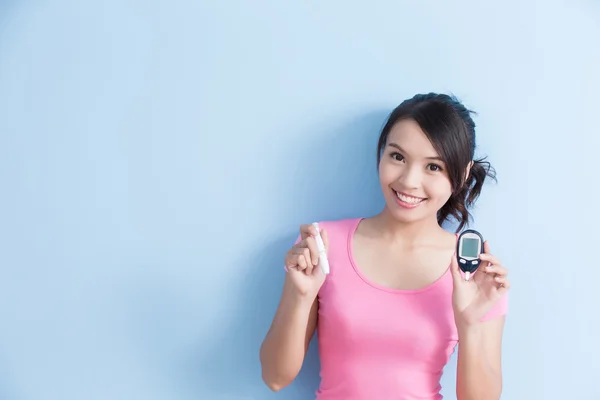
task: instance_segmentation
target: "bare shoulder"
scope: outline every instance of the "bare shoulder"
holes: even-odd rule
[[[359,223],[362,218],[348,218],[344,219],[328,220],[318,221],[319,227],[327,229],[330,232],[346,231],[347,232],[349,228],[353,228]]]
[[[363,218],[348,218],[344,219],[318,221],[319,229],[325,229],[329,240],[330,244],[337,245],[343,245],[346,241],[350,232],[354,231],[362,219]]]
[[[450,232],[446,230],[443,230],[441,237],[446,246],[454,249],[456,247],[458,236],[456,233]]]

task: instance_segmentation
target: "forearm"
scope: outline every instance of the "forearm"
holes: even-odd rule
[[[270,329],[261,347],[260,354],[263,379],[272,390],[279,390],[292,382],[300,371],[303,363],[306,351],[306,344],[310,339],[307,335],[312,336],[314,329],[311,319],[311,310],[315,299],[305,297],[285,289]]]
[[[489,353],[486,343],[486,337],[482,325],[474,325],[459,330],[459,339],[457,369],[457,381],[456,388],[458,400],[499,400],[502,389],[502,379],[501,372],[498,367],[500,361],[493,358],[498,356]]]

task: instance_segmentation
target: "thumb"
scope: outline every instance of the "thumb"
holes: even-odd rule
[[[462,277],[460,269],[459,268],[456,253],[454,253],[452,257],[451,262],[450,268],[453,279],[453,280],[455,284],[462,281]]]

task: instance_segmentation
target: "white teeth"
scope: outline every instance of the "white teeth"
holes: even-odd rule
[[[413,197],[409,197],[401,194],[397,192],[395,192],[397,197],[404,202],[412,204],[416,204],[419,203],[425,199],[423,199]]]

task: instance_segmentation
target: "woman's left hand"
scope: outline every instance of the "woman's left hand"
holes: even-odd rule
[[[510,289],[510,283],[507,277],[508,272],[497,258],[490,253],[489,245],[486,240],[483,252],[480,256],[481,263],[479,267],[471,276],[470,280],[466,281],[456,259],[456,255],[453,256],[451,267],[454,285],[453,290],[453,306],[456,324],[460,326],[466,326],[476,324],[489,312],[500,299]]]

